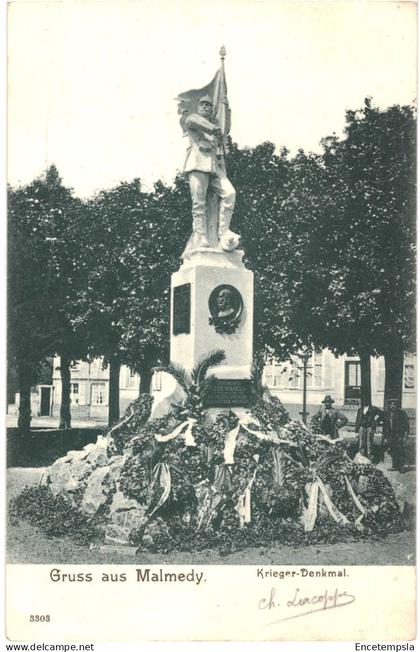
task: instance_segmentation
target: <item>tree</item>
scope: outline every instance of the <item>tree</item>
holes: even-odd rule
[[[8,252],[9,294],[9,332],[11,356],[17,362],[20,396],[19,427],[22,432],[28,432],[30,427],[30,388],[37,380],[38,371],[44,359],[57,353],[63,358],[81,357],[81,340],[72,323],[72,307],[77,291],[74,272],[74,247],[78,245],[69,238],[70,228],[76,212],[80,210],[80,202],[74,198],[71,190],[64,187],[56,167],[52,165],[43,175],[24,187],[16,189],[9,188],[9,248]],[[70,398],[70,384],[67,391],[63,381],[63,404],[61,408],[61,426],[70,427],[70,411],[66,409],[66,396]]]
[[[71,408],[70,403],[71,377],[70,368],[72,361],[86,356],[86,346],[83,335],[75,320],[76,312],[76,304],[82,281],[81,272],[77,263],[80,246],[76,225],[80,214],[83,214],[83,203],[73,195],[71,190],[63,186],[62,180],[55,166],[51,166],[46,172],[44,184],[39,188],[38,195],[48,213],[50,221],[50,235],[45,237],[50,242],[49,253],[49,289],[51,308],[54,312],[56,326],[51,343],[51,352],[60,356],[61,393],[60,418],[59,425],[60,429],[71,429]]]
[[[31,419],[30,398],[31,387],[36,381],[38,365],[47,352],[45,345],[45,335],[42,327],[44,320],[42,302],[46,280],[47,258],[44,241],[39,229],[38,220],[31,219],[36,205],[36,199],[27,188],[16,190],[9,188],[8,195],[8,231],[9,235],[8,258],[8,320],[9,354],[11,358],[11,364],[16,363],[17,375],[20,398],[18,426],[22,434],[29,432]]]
[[[346,112],[345,138],[339,142],[336,137],[324,142],[324,159],[327,175],[338,180],[345,201],[341,202],[331,224],[332,228],[339,236],[331,249],[331,256],[339,261],[336,270],[329,268],[327,292],[332,291],[332,328],[328,335],[330,342],[341,352],[350,346],[358,352],[362,363],[362,373],[371,355],[383,355],[385,359],[385,402],[391,396],[401,401],[404,351],[411,350],[415,347],[415,201],[416,123],[414,109],[409,106],[393,106],[383,111],[373,106],[368,97],[362,110]],[[362,397],[365,401],[369,399],[369,388]]]
[[[138,180],[131,184],[123,183],[110,191],[102,191],[85,204],[85,212],[77,226],[81,245],[79,259],[79,265],[84,275],[84,283],[78,298],[78,314],[77,321],[85,334],[90,356],[104,356],[104,362],[110,368],[109,389],[109,426],[119,418],[119,378],[121,362],[123,353],[121,343],[122,334],[120,320],[129,299],[129,275],[127,271],[126,260],[130,253],[130,248],[137,217],[143,206],[143,197]]]

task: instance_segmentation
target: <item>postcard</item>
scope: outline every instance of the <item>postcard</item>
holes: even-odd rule
[[[92,644],[185,641],[308,641],[398,642],[398,649],[413,649],[416,635],[415,526],[416,448],[416,3],[408,2],[229,0],[15,1],[8,4],[8,288],[6,637],[11,641],[51,646],[66,641],[77,649],[93,649]]]

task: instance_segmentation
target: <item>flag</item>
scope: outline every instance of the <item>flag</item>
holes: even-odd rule
[[[224,138],[229,134],[231,123],[231,112],[228,104],[227,89],[224,67],[223,58],[222,59],[221,66],[210,83],[199,89],[193,89],[180,94],[176,99],[179,103],[178,112],[181,116],[180,123],[185,134],[185,121],[188,115],[192,113],[197,113],[198,109],[198,102],[201,97],[207,95],[212,99],[213,105],[213,113],[212,118],[217,121]]]

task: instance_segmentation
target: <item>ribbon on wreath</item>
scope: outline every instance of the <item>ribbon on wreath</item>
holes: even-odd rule
[[[253,484],[255,480],[257,469],[255,469],[253,474],[246,487],[242,494],[240,495],[237,503],[235,508],[239,515],[239,522],[241,528],[247,523],[251,522],[251,489]]]
[[[216,514],[218,508],[223,499],[222,493],[213,485],[212,485],[206,480],[200,483],[196,487],[196,493],[198,501],[198,519],[197,530],[203,529],[205,530],[209,528],[213,518]]]
[[[250,417],[240,419],[235,427],[227,433],[224,449],[224,464],[234,464],[234,454],[236,446],[237,438],[241,429],[248,433],[253,435],[261,440],[269,441],[276,444],[286,444],[290,446],[296,446],[295,442],[285,439],[281,439],[277,436],[266,434],[261,431],[261,425]],[[255,426],[259,430],[253,430],[248,427],[250,425]]]
[[[309,489],[309,496],[308,507],[304,510],[303,519],[304,531],[309,532],[313,530],[318,514],[318,501],[319,493],[321,493],[323,499],[326,507],[331,517],[338,523],[344,524],[348,523],[347,517],[341,513],[333,503],[322,480],[318,476],[312,483]]]
[[[166,442],[172,440],[181,435],[184,437],[186,446],[195,446],[197,445],[194,439],[193,434],[193,428],[197,421],[197,420],[193,418],[189,418],[180,424],[170,433],[165,435],[155,434],[155,438],[159,443]]]
[[[170,494],[171,488],[171,475],[169,465],[165,462],[159,462],[154,468],[152,482],[152,492],[161,488],[161,493],[157,503],[153,509],[149,514],[149,518],[166,502]]]
[[[366,513],[366,510],[360,501],[355,493],[351,484],[347,476],[345,476],[345,480],[346,486],[353,501],[358,509],[361,513],[359,517],[355,520],[356,525],[359,525],[361,521]]]

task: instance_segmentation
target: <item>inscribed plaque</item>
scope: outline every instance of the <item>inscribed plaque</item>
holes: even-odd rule
[[[183,333],[190,333],[191,309],[191,284],[187,283],[174,288],[173,293],[173,334],[175,335]]]
[[[251,381],[247,379],[215,379],[211,385],[204,399],[205,407],[249,407],[253,401],[251,390]]]

